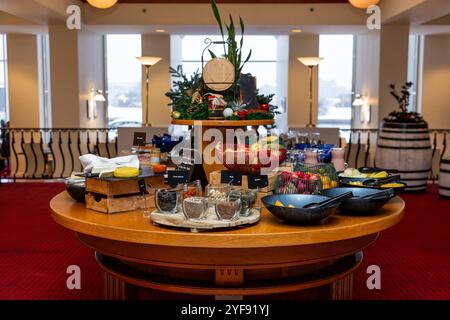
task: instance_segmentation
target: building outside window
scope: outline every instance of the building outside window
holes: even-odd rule
[[[354,35],[320,35],[320,57],[324,58],[319,67],[319,105],[318,122],[320,127],[338,127],[342,129],[349,129],[351,125],[353,89],[354,51]]]
[[[107,86],[108,108],[108,127],[133,126],[140,126],[142,122],[142,98],[141,94],[142,90],[141,86],[142,82],[142,65],[137,61],[136,57],[141,56],[141,35],[128,34],[126,35],[106,35],[106,70]]]
[[[7,70],[7,54],[6,39],[6,35],[0,33],[0,120],[4,120],[7,121],[9,117],[8,112],[8,101]]]

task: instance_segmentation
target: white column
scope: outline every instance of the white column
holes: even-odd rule
[[[391,112],[397,109],[398,105],[396,101],[390,94],[389,84],[394,82],[397,86],[401,86],[408,80],[408,55],[409,33],[409,25],[405,24],[387,24],[382,26],[380,37],[380,70],[379,93],[379,113],[378,117],[380,122],[385,117]]]
[[[169,68],[171,60],[170,53],[170,35],[162,35],[146,34],[142,36],[142,56],[155,56],[162,57],[162,60],[152,67],[150,68],[149,101],[149,123],[155,127],[167,127],[170,123],[170,108],[168,105],[170,101],[164,94],[171,89],[171,78],[169,72]],[[142,98],[143,114],[146,103],[145,73],[143,68],[142,81]]]
[[[288,126],[303,126],[308,123],[309,113],[309,85],[308,68],[297,60],[298,57],[307,56],[319,56],[319,35],[291,35],[289,43],[289,77],[287,110],[288,114]],[[313,115],[314,123],[317,123],[318,105],[318,73],[315,67],[313,77],[313,98],[314,96]]]
[[[10,127],[39,127],[40,121],[39,72],[38,64],[37,43],[37,39],[36,35],[9,34],[7,37],[8,59],[8,87],[10,114]]]

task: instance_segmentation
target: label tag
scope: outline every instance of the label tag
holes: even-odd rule
[[[168,173],[168,184],[173,187],[175,187],[180,184],[184,184],[189,182],[189,173],[191,172],[184,170],[169,170]]]
[[[134,132],[133,142],[133,146],[145,146],[146,142],[146,132]]]
[[[235,186],[241,186],[242,184],[242,174],[240,173],[227,170],[223,170],[222,172],[221,170],[221,183],[224,184],[229,184],[230,182]]]
[[[268,187],[269,184],[268,177],[267,175],[249,175],[248,177],[247,175],[248,183],[248,188],[251,189],[259,189],[263,188]]]
[[[141,194],[145,194],[147,192],[146,188],[146,184],[144,179],[139,179],[138,182],[139,191]]]

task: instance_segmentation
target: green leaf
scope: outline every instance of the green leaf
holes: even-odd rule
[[[244,22],[243,21],[242,17],[239,17],[240,21],[240,25],[242,37],[243,37],[245,30]]]
[[[215,52],[212,52],[209,48],[208,50],[210,54],[212,59],[213,57],[213,59],[216,58],[218,57],[213,53]]]
[[[222,23],[221,17],[216,3],[215,0],[211,0],[211,5],[214,16],[216,20],[219,25],[220,31],[223,39],[224,35]]]

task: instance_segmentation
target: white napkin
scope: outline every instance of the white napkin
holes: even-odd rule
[[[113,158],[111,159],[99,157],[95,155],[89,154],[78,157],[84,169],[84,173],[91,173],[95,174],[98,173],[102,176],[112,173],[116,168],[123,167],[130,167],[139,168],[139,158],[135,155],[126,156]]]

